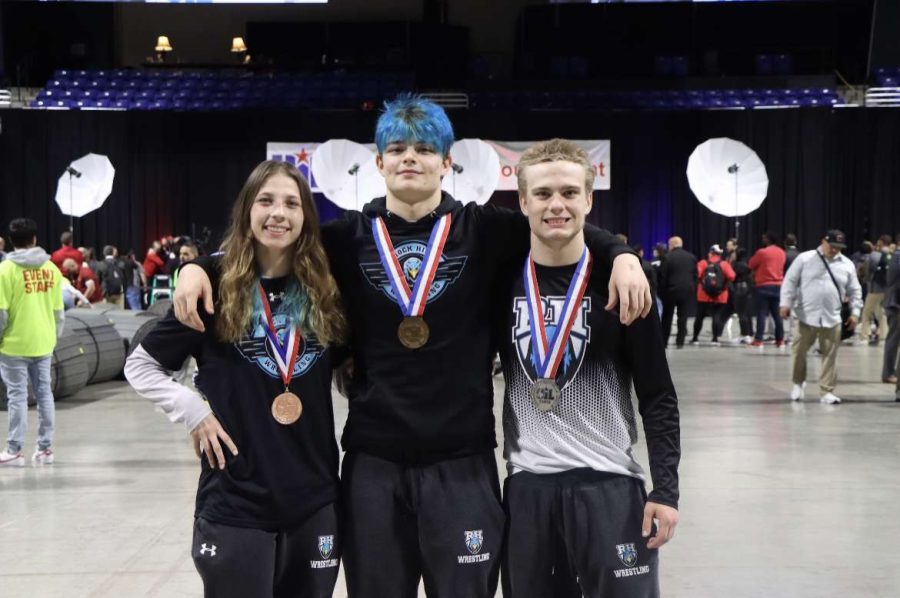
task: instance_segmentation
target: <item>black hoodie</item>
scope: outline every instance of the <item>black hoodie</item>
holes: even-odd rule
[[[347,212],[341,220],[323,226],[323,240],[349,317],[355,377],[350,389],[349,415],[342,441],[345,450],[356,449],[404,461],[436,460],[490,449],[496,446],[491,368],[495,347],[490,334],[494,302],[506,298],[492,293],[496,281],[506,279],[500,269],[513,258],[525,255],[529,246],[528,220],[520,213],[492,206],[464,205],[445,193],[436,211],[413,223],[388,212],[385,198],[379,198],[366,205],[362,212]],[[372,218],[382,216],[404,271],[415,270],[436,219],[450,212],[451,228],[423,317],[431,329],[428,344],[417,350],[406,349],[398,340],[397,329],[403,316],[383,269],[371,231]],[[617,255],[631,251],[608,232],[591,227],[585,237],[597,261],[608,266]]]

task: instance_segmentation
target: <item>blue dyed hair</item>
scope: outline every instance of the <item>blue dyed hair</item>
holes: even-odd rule
[[[384,112],[379,118],[376,126],[375,141],[379,154],[383,154],[388,145],[395,142],[412,143],[426,143],[431,146],[444,157],[448,155],[454,140],[454,134],[451,122],[443,108],[432,102],[415,95],[406,93],[399,96],[393,101],[385,102]]]
[[[306,319],[308,315],[306,295],[298,281],[294,277],[290,277],[286,285],[284,297],[273,314],[284,314],[291,318],[295,325],[299,324],[304,331],[308,331],[309,327]],[[251,322],[266,322],[265,310],[259,292],[253,292],[253,311]],[[258,282],[255,288],[259,288]]]

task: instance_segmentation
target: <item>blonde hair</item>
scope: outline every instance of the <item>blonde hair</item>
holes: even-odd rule
[[[523,153],[517,166],[517,178],[519,195],[525,196],[527,192],[527,182],[525,172],[527,167],[535,164],[562,161],[572,162],[583,166],[585,170],[585,189],[588,194],[592,192],[595,175],[594,168],[589,159],[587,152],[572,141],[559,138],[555,138],[534,144]]]
[[[270,177],[281,174],[291,177],[298,185],[304,218],[302,231],[294,246],[292,275],[308,299],[302,317],[301,326],[307,330],[312,330],[323,344],[341,342],[346,334],[346,319],[342,309],[340,295],[331,273],[321,240],[318,216],[309,184],[296,167],[284,162],[264,161],[252,171],[233,204],[230,225],[220,249],[225,253],[220,263],[219,305],[217,309],[216,335],[222,342],[237,342],[246,334],[252,316],[258,276],[256,267],[254,243],[250,223],[250,211],[261,188]]]

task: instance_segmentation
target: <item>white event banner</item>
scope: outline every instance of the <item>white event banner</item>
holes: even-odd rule
[[[516,170],[516,166],[525,150],[537,142],[531,141],[517,141],[516,142],[484,140],[494,148],[500,159],[501,174],[497,190],[505,190],[514,191],[518,189]],[[610,158],[611,144],[610,140],[572,140],[588,153],[589,159],[595,170],[594,190],[607,190],[611,189],[610,164]]]
[[[312,176],[311,165],[316,149],[322,143],[318,142],[268,142],[266,149],[266,159],[293,163],[310,181],[313,192],[321,192]],[[503,141],[483,140],[494,148],[500,159],[500,176],[497,191],[517,191],[516,167],[523,152],[536,142],[530,141]],[[610,164],[611,144],[610,140],[572,140],[587,152],[595,171],[594,190],[609,190],[611,186],[611,169]],[[374,144],[363,144],[374,153],[377,151]]]

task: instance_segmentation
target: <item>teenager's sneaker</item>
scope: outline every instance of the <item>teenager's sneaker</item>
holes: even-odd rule
[[[791,400],[796,401],[802,400],[805,395],[805,388],[806,384],[804,381],[801,385],[794,384],[792,389],[790,395]]]
[[[44,449],[38,449],[33,455],[31,460],[33,464],[38,465],[43,465],[52,464],[54,461],[54,452],[49,448]]]
[[[826,404],[841,404],[841,399],[832,393],[828,392],[821,396],[820,402]]]
[[[699,346],[700,343],[698,339],[692,339],[689,344],[693,346]]]
[[[763,341],[754,339],[752,343],[751,342],[751,347],[756,349],[760,351],[764,350],[764,345]]]
[[[16,454],[9,453],[6,449],[0,453],[0,467],[24,467],[25,463],[24,455],[20,452]]]
[[[740,342],[741,344],[745,344],[750,345],[753,341],[753,337],[748,335],[746,336],[741,337]]]
[[[783,340],[778,341],[778,339],[775,344],[776,344],[776,348],[780,350],[784,350],[785,348],[785,341]]]

